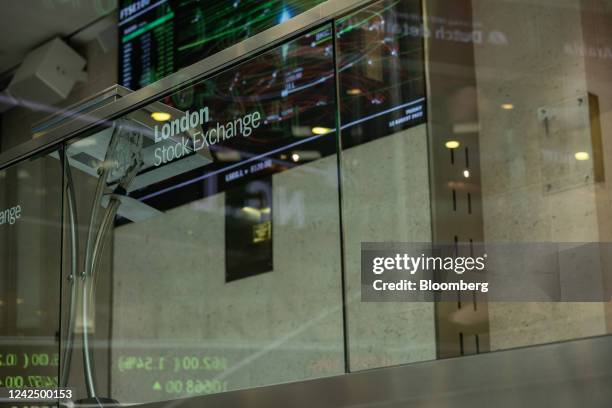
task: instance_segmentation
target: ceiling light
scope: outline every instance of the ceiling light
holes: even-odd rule
[[[261,211],[258,209],[253,207],[247,206],[246,206],[242,208],[242,211],[252,216],[254,216],[258,217],[261,215]]]
[[[514,109],[514,105],[510,103],[505,103],[501,105],[501,108],[505,110],[510,110]]]
[[[156,121],[161,122],[168,121],[170,118],[171,120],[171,115],[169,113],[165,112],[154,112],[149,116]]]
[[[299,154],[295,153],[293,153],[291,157],[294,162],[298,162],[300,159],[300,158]]]
[[[466,168],[463,172],[463,176],[466,178],[469,178],[470,176],[470,171],[467,169]]]
[[[351,88],[353,89],[348,89],[346,93],[349,95],[360,95],[362,93],[361,89],[357,88]]]
[[[574,156],[576,160],[580,161],[584,161],[589,160],[590,156],[588,152],[580,151],[582,152],[576,152]]]
[[[332,130],[329,128],[317,126],[312,128],[312,133],[316,135],[323,135],[328,133]]]
[[[450,140],[445,143],[445,147],[449,149],[455,149],[459,147],[460,146],[460,142],[455,140]]]

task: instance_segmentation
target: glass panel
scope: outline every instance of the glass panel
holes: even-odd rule
[[[54,388],[58,384],[60,313],[58,301],[60,293],[62,182],[62,168],[57,151],[48,155],[21,162],[0,172],[0,386],[8,388]]]
[[[357,370],[436,358],[434,307],[432,303],[361,303],[361,243],[374,241],[417,242],[430,242],[432,235],[430,211],[427,138],[425,120],[423,49],[420,1],[382,1],[343,18],[337,24],[341,118],[342,126],[342,191],[348,289],[348,314],[350,369]]]
[[[342,305],[334,83],[331,27],[325,26],[238,66],[115,120],[113,126],[69,144],[67,154],[79,202],[81,242],[86,242],[87,231],[94,231],[88,248],[81,257],[89,282],[95,282],[95,300],[76,322],[89,339],[94,364],[95,394],[125,403],[155,401],[344,373]],[[82,368],[73,364],[71,382],[84,398],[86,391]],[[95,208],[93,227],[89,227],[90,208]]]
[[[610,172],[610,61],[610,8],[606,3],[565,0],[558,5],[470,2],[426,1],[426,19],[418,0],[380,0],[335,21],[336,32],[329,24],[133,112],[68,143],[65,166],[65,229],[61,231],[62,169],[57,152],[0,171],[0,326],[1,330],[0,381],[7,386],[71,385],[79,398],[139,403],[213,393],[344,373],[378,367],[461,356],[609,334],[612,326],[610,244],[612,240]],[[499,299],[509,286],[490,293],[450,290],[450,298],[437,293],[416,302],[371,302],[362,300],[363,243],[450,244],[454,255],[507,254],[489,262],[525,290],[516,298]],[[196,49],[185,62],[239,40],[230,35],[218,44]],[[62,281],[62,331],[56,302]],[[68,366],[57,379],[57,365],[61,359]],[[494,273],[481,278],[495,288]],[[65,353],[59,355],[59,338],[65,339]],[[275,22],[262,17],[260,30]],[[158,2],[165,14],[172,2]],[[447,279],[434,270],[434,281]]]
[[[604,2],[565,1],[556,3],[458,2],[426,1],[428,16],[423,22],[418,1],[381,1],[338,21],[337,32],[342,136],[342,209],[348,283],[348,322],[350,366],[353,370],[565,341],[610,334],[612,269],[609,245],[612,237],[610,187],[610,106],[610,6]],[[479,280],[491,285],[492,291],[453,291],[442,300],[440,291],[422,302],[363,302],[360,295],[363,242],[447,244],[455,256],[489,255],[487,275]],[[427,128],[423,123],[423,41],[427,44],[428,94]],[[433,281],[447,279],[433,270]]]

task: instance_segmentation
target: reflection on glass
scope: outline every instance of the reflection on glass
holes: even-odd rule
[[[216,76],[196,84],[116,120],[113,126],[71,143],[66,152],[78,196],[88,196],[79,206],[85,250],[84,263],[89,282],[81,318],[85,338],[89,338],[91,371],[85,361],[85,381],[73,364],[71,379],[81,395],[111,397],[124,403],[152,401],[204,394],[341,373],[344,367],[339,236],[339,221],[332,42],[331,27],[325,26]],[[110,353],[95,340],[109,340]]]
[[[384,1],[358,11],[338,20],[336,31],[339,66],[340,100],[340,112],[342,119],[342,143],[344,148],[348,148],[396,133],[402,130],[426,122],[425,109],[424,55],[422,38],[413,31],[422,25],[420,6],[417,1]]]
[[[600,5],[571,2],[563,6],[531,2],[522,8],[500,3],[495,13],[483,2],[475,2],[473,12],[474,24],[479,24],[483,43],[474,46],[474,74],[477,84],[478,99],[476,104],[479,126],[483,232],[485,243],[566,243],[562,247],[584,248],[588,243],[609,243],[611,236],[609,193],[610,150],[605,140],[610,140],[609,105],[610,61],[594,54],[576,52],[576,47],[586,50],[609,42],[610,10]],[[610,304],[569,302],[565,303],[491,303],[489,309],[491,350],[542,344],[610,333]],[[593,293],[601,290],[611,265],[606,249],[593,252],[587,261],[600,263],[599,277],[588,274],[589,267],[571,266],[571,250],[561,250],[556,254],[559,262],[552,274],[543,278],[547,288],[563,294],[566,287],[581,287]],[[533,259],[518,274],[536,288],[542,283]],[[452,103],[451,109],[457,111],[465,105],[465,95]],[[536,30],[528,29],[533,24],[543,24]]]
[[[362,242],[454,243],[458,249],[490,244],[565,243],[576,247],[612,241],[610,171],[610,97],[607,53],[587,52],[612,25],[604,24],[610,13],[593,15],[578,8],[500,4],[502,11],[475,0],[472,9],[434,1],[427,21],[423,21],[420,2],[381,0],[336,20],[336,32],[325,26],[130,113],[69,142],[66,153],[63,243],[59,238],[62,201],[60,156],[39,157],[0,172],[0,324],[3,346],[0,374],[6,385],[71,385],[79,398],[111,398],[125,403],[163,400],[339,374],[344,372],[514,348],[610,334],[611,303],[500,303],[482,296],[457,294],[457,302],[369,303],[360,301],[360,246]],[[601,290],[612,260],[608,251],[597,249],[588,258],[602,273],[587,276],[586,269],[571,263],[571,252],[553,252],[555,268],[541,280],[535,258],[510,259],[502,264],[526,282],[559,294],[572,285],[593,293]],[[61,261],[63,276],[61,337],[56,302],[60,282],[54,268]],[[424,63],[430,68],[426,102]],[[67,368],[56,378],[59,361]],[[56,336],[64,339],[61,356]],[[194,55],[208,49],[194,47]]]
[[[380,1],[342,19],[337,24],[340,95],[340,112],[342,124],[342,187],[346,269],[348,280],[348,328],[350,367],[354,371],[364,369],[432,359],[436,359],[436,343],[434,309],[432,303],[360,303],[361,242],[430,242],[432,238],[427,150],[423,56],[423,40],[413,29],[422,25],[419,1]]]
[[[36,388],[54,388],[58,385],[59,350],[59,308],[58,299],[60,294],[62,174],[58,151],[50,155],[22,162],[0,171],[0,383],[2,387],[11,388],[31,387]]]
[[[606,15],[547,5],[504,5],[502,12],[488,2],[475,2],[472,10],[463,5],[429,4],[430,16],[423,22],[418,2],[381,1],[339,20],[336,33],[339,66],[343,219],[348,291],[348,333],[351,370],[459,356],[606,334],[610,326],[610,304],[594,303],[504,303],[473,294],[457,294],[457,302],[381,304],[359,302],[361,242],[430,242],[463,244],[463,248],[486,244],[573,243],[578,250],[593,242],[610,242],[611,235],[606,138],[610,94],[592,84],[609,82],[609,76],[601,75],[610,65],[600,57],[579,52],[574,45],[600,41],[596,30],[607,30]],[[575,285],[590,293],[600,293],[608,278],[611,258],[603,248],[590,254],[587,261],[598,268],[570,267],[573,252],[559,249],[554,258],[554,272],[543,277],[538,267],[543,259],[506,260],[504,268],[530,286],[546,285],[545,289],[561,296]],[[428,42],[429,108],[425,130],[422,41]],[[547,29],[529,30],[545,20]],[[570,26],[561,33],[551,27]],[[598,269],[596,276],[586,273]]]
[[[138,89],[218,52],[239,42],[302,13],[323,2],[323,0],[221,0],[204,2],[197,0],[163,0],[149,4],[135,0],[121,0],[118,5],[120,36],[120,46],[119,83],[130,89]]]

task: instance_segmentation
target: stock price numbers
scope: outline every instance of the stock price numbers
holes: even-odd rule
[[[227,359],[223,357],[211,356],[205,356],[201,357],[197,356],[167,357],[137,356],[120,356],[118,360],[118,367],[120,372],[139,370],[144,371],[172,371],[176,373],[184,371],[217,371],[221,372],[227,370]]]
[[[228,370],[228,361],[226,357],[211,355],[198,355],[192,354],[187,355],[170,356],[166,355],[159,356],[143,355],[120,355],[117,361],[118,371],[122,373],[141,373],[145,376],[137,379],[133,376],[126,380],[137,384],[149,383],[148,387],[154,391],[177,397],[184,396],[210,394],[228,391],[228,382],[215,376]]]
[[[26,387],[39,388],[50,388],[57,387],[57,375],[46,375],[50,372],[56,373],[59,362],[59,353],[14,353],[0,353],[0,370],[9,371],[8,375],[0,375],[0,387],[13,388],[22,388]],[[16,375],[17,370],[22,375]],[[29,370],[27,374],[22,371]]]

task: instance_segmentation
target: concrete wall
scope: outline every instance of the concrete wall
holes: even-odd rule
[[[604,159],[605,183],[600,183],[596,188],[596,193],[599,235],[602,242],[612,242],[612,165],[610,161],[612,157],[612,85],[612,45],[609,40],[612,36],[612,2],[600,0],[582,0],[583,48],[568,48],[580,55],[584,54],[587,86],[587,90],[598,97],[600,114],[599,119],[601,127]],[[612,332],[612,301],[606,305],[607,330]],[[608,269],[612,268],[612,255],[607,251],[603,256],[602,262]],[[612,282],[609,280],[605,283],[610,287]]]
[[[580,0],[570,0],[548,3],[534,1],[526,4],[474,0],[474,17],[486,30],[499,31],[505,35],[506,43],[487,42],[475,46],[475,64],[479,104],[482,183],[485,242],[599,242],[601,216],[597,209],[594,182],[574,183],[560,173],[551,172],[544,162],[545,155],[555,149],[562,149],[559,139],[554,141],[558,146],[546,145],[546,124],[538,118],[538,108],[564,105],[577,112],[577,98],[585,95],[588,89],[584,56],[567,53],[565,44],[583,43],[583,25],[581,19]],[[603,305],[599,303],[538,303],[504,304],[492,302],[489,307],[492,350],[529,345],[602,334],[606,332]],[[577,137],[590,138],[589,129],[566,129],[556,136],[569,136],[571,132],[578,132]],[[514,110],[501,109],[505,103],[514,104]],[[552,179],[554,186],[549,192],[547,186]]]
[[[361,242],[430,242],[432,238],[426,126],[423,125],[343,151],[342,161],[343,189],[343,216],[347,282],[349,352],[352,371],[419,361],[436,359],[434,307],[432,303],[363,303],[360,298],[361,268]]]
[[[331,156],[275,175],[273,179],[274,271],[225,284],[224,193],[168,211],[165,215],[116,229],[114,242],[113,339],[111,385],[114,397],[124,402],[169,398],[149,391],[153,381],[191,378],[183,372],[164,372],[153,378],[146,373],[120,372],[118,368],[127,356],[165,356],[170,359],[186,355],[225,357],[229,362],[226,370],[198,374],[196,378],[226,380],[228,390],[344,373],[344,346],[342,312],[339,215],[336,156]],[[349,290],[348,324],[352,370],[432,359],[436,358],[432,304],[363,304],[359,299],[360,242],[367,240],[429,241],[430,229],[425,125],[344,151],[345,241]],[[367,165],[374,157],[383,158],[374,169]]]
[[[342,373],[344,367],[337,176],[335,155],[276,175],[273,179],[273,234],[274,271],[229,283],[225,283],[225,199],[223,193],[168,211],[164,216],[118,228],[115,233],[114,249],[113,340],[116,345],[112,352],[113,366],[117,367],[122,355],[132,353],[180,356],[184,354],[227,358],[228,368],[219,372],[201,373],[194,377],[201,379],[219,378],[227,383],[228,390]],[[123,402],[152,400],[158,397],[150,392],[146,377],[121,375],[115,368],[112,374],[112,394]],[[186,378],[184,373],[164,373],[159,379]],[[130,345],[137,348],[128,351]]]

